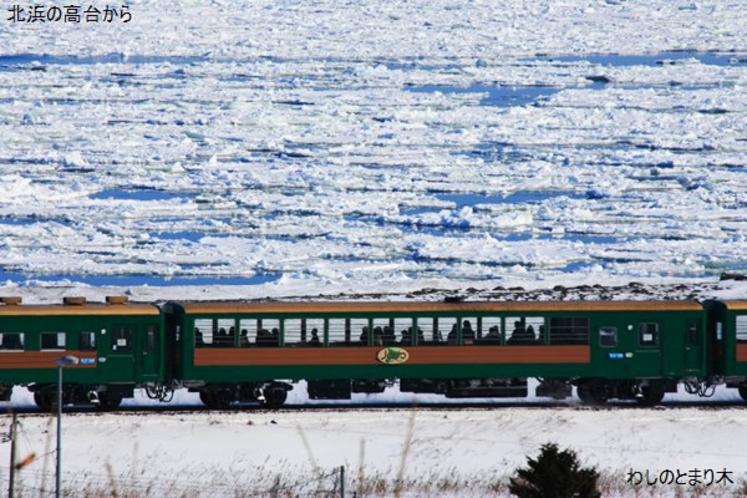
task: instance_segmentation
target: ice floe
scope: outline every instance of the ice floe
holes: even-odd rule
[[[743,125],[747,60],[741,1],[722,5],[685,2],[510,2],[498,8],[490,2],[359,2],[343,7],[333,2],[266,3],[243,9],[235,2],[170,2],[168,10],[155,1],[131,2],[131,23],[6,23],[0,42],[0,87],[0,280],[25,285],[143,283],[244,283],[302,291],[310,280],[345,290],[351,281],[366,289],[436,283],[444,288],[472,285],[531,285],[538,281],[645,282],[714,281],[722,271],[747,271],[744,241],[747,137]]]

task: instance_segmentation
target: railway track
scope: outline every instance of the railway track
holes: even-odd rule
[[[73,415],[98,416],[112,413],[141,415],[156,414],[162,415],[190,413],[243,412],[272,412],[283,413],[302,412],[359,411],[363,410],[374,411],[434,411],[493,410],[497,411],[516,409],[546,410],[567,409],[582,411],[651,410],[673,410],[690,409],[713,410],[743,408],[747,410],[747,405],[741,401],[685,401],[673,400],[654,405],[645,405],[627,401],[612,401],[602,405],[588,405],[575,401],[488,402],[429,403],[389,402],[366,403],[352,402],[287,404],[279,409],[270,409],[255,403],[247,404],[236,404],[225,410],[211,410],[203,406],[191,404],[148,406],[126,406],[113,410],[104,411],[92,406],[65,406],[64,411],[65,416]],[[15,407],[9,406],[2,409],[6,414],[13,413],[44,416],[57,414],[29,406]]]

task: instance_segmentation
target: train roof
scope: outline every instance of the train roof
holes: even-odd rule
[[[42,305],[38,304],[31,305],[17,304],[6,304],[0,305],[0,317],[5,316],[21,316],[32,315],[36,316],[43,315],[49,316],[106,315],[157,315],[161,312],[157,307],[151,304],[135,303],[131,304],[127,303],[108,304],[100,303],[86,303],[84,304],[46,304]]]
[[[335,302],[172,302],[167,305],[180,307],[187,314],[231,314],[254,313],[280,314],[307,313],[434,313],[453,312],[457,313],[474,312],[569,312],[640,311],[702,311],[702,306],[696,301],[544,301],[520,302]]]
[[[721,301],[727,309],[732,310],[747,310],[747,300],[725,300]]]

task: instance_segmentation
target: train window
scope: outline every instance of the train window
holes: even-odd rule
[[[24,350],[25,344],[25,333],[5,332],[0,335],[0,350],[20,351]]]
[[[256,320],[252,319],[240,319],[239,322],[239,347],[251,347],[254,343],[254,338],[252,336],[256,327]],[[252,332],[250,335],[250,330]]]
[[[112,341],[111,345],[112,351],[122,352],[132,351],[132,339],[133,329],[129,327],[124,327],[120,326],[112,328]]]
[[[41,335],[41,350],[66,350],[66,337],[64,332],[43,332]]]
[[[416,324],[418,332],[418,344],[434,344],[438,343],[442,340],[438,334],[437,319],[422,317],[416,319]]]
[[[288,319],[283,322],[283,329],[284,345],[292,347],[316,346],[321,345],[323,339],[324,323],[324,319]],[[312,335],[316,338],[312,342]]]
[[[195,347],[199,348],[206,347],[213,347],[213,320],[209,319],[195,319],[194,324]]]
[[[369,336],[373,337],[369,328],[369,320],[367,319],[356,318],[350,320],[351,336],[351,341],[355,343],[356,341],[360,345],[367,346],[369,343]]]
[[[380,346],[383,345],[393,345],[397,342],[395,334],[394,324],[393,320],[386,318],[375,318],[373,321],[374,345]]]
[[[541,317],[509,317],[506,319],[507,327],[506,334],[508,335],[510,329],[510,335],[505,344],[512,345],[535,345],[539,343],[544,343],[545,318]]]
[[[689,321],[687,331],[687,346],[699,346],[699,331],[698,322],[694,321]]]
[[[352,332],[350,319],[329,319],[329,338],[328,342],[329,346],[351,346],[352,344],[351,340]],[[358,338],[356,336],[356,343]]]
[[[235,343],[236,330],[235,325],[235,319],[218,319],[212,320],[213,344],[216,347],[233,347]]]
[[[324,319],[317,318],[315,319],[306,319],[306,328],[307,332],[306,341],[308,346],[315,347],[320,346],[324,344],[324,337],[325,323]]]
[[[555,345],[589,345],[589,339],[590,322],[588,317],[555,317],[549,319],[549,336],[550,344]]]
[[[283,321],[284,341],[284,345],[287,346],[295,347],[302,344],[302,336],[305,336],[306,329],[305,328],[305,320],[299,319],[287,319]]]
[[[154,351],[156,348],[157,335],[158,327],[155,325],[148,325],[146,332],[146,342],[145,347],[146,351]]]
[[[738,343],[747,343],[747,315],[736,316],[736,338]]]
[[[397,318],[393,320],[393,329],[396,340],[400,344],[404,346],[410,346],[414,344],[412,337],[413,337],[413,318]]]
[[[276,347],[281,345],[280,330],[280,319],[258,319],[257,323],[255,341],[258,347]]]
[[[643,347],[654,347],[658,345],[658,341],[659,329],[658,323],[651,322],[647,323],[640,323],[638,327],[639,345]]]
[[[477,337],[477,333],[476,329],[478,321],[475,317],[464,317],[461,322],[462,344],[465,345],[474,345],[475,340]]]
[[[457,323],[458,319],[450,317],[438,317],[437,331],[438,335],[446,338],[447,344],[450,345],[457,345]]]
[[[195,347],[201,348],[204,347],[231,347],[235,345],[236,329],[234,319],[209,319],[195,319],[194,323],[195,341]]]
[[[492,345],[500,345],[502,342],[502,330],[500,317],[482,317],[482,319],[478,319],[478,338],[482,339],[477,344]]]
[[[599,331],[600,345],[602,347],[617,347],[617,327],[601,327]]]
[[[78,350],[85,351],[96,350],[96,336],[95,332],[80,332],[78,335]]]

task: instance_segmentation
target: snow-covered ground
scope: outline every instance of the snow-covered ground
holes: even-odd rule
[[[739,282],[718,280],[722,272],[747,273],[747,128],[747,29],[745,0],[417,1],[340,1],[130,0],[131,22],[14,22],[5,4],[0,22],[0,295],[23,295],[25,302],[59,302],[63,296],[126,294],[135,300],[377,295],[431,300],[455,291],[476,298],[746,298],[747,288]],[[410,488],[413,496],[430,496],[437,489],[459,496],[472,489],[477,497],[550,440],[572,447],[607,473],[612,491],[655,495],[692,492],[679,486],[625,488],[626,471],[726,469],[743,481],[747,467],[739,445],[746,437],[743,410],[682,409],[593,411],[571,407],[550,411],[523,409],[454,412],[228,413],[203,415],[66,417],[66,482],[73,497],[86,487],[137,488],[142,495],[194,485],[205,496],[241,496],[236,489],[271,489],[281,467],[305,496],[330,484],[313,479],[345,464],[352,483],[371,477],[386,482],[388,495],[398,474],[419,477],[422,488]],[[21,423],[28,451],[46,454],[53,432],[44,417],[25,417]],[[27,496],[37,496],[44,472],[48,492],[53,460],[41,457],[20,476]],[[71,3],[51,0],[36,5],[61,8]],[[19,390],[13,403],[21,407],[29,399]],[[737,484],[717,490],[730,497],[739,489]],[[528,292],[502,291],[519,285]]]
[[[526,465],[526,456],[537,456],[541,445],[551,442],[576,451],[584,465],[598,467],[606,496],[695,496],[698,489],[706,496],[737,496],[745,484],[747,461],[743,449],[747,426],[743,408],[706,409],[666,407],[651,409],[618,407],[611,411],[580,408],[572,403],[569,407],[464,409],[454,411],[412,408],[388,409],[289,411],[272,412],[257,410],[203,413],[75,415],[63,415],[63,477],[68,496],[83,496],[84,491],[98,489],[111,496],[338,496],[324,493],[337,488],[340,466],[345,467],[347,496],[395,496],[398,478],[404,483],[402,496],[506,496],[507,481],[517,467]],[[50,492],[54,485],[54,419],[39,415],[22,417],[18,450],[20,459],[33,452],[38,459],[18,473],[17,487],[26,496],[36,496],[41,487]],[[8,416],[0,418],[0,432],[8,432]],[[670,482],[666,471],[672,471],[680,483]],[[2,444],[3,461],[7,461],[8,444]],[[665,484],[647,484],[664,475]]]

